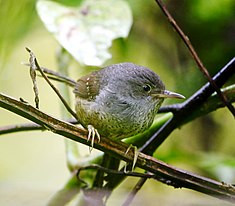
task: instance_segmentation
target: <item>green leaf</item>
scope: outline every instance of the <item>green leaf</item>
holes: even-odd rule
[[[39,15],[46,27],[56,38],[59,42],[76,60],[82,64],[88,65],[99,66],[103,64],[107,59],[111,58],[111,54],[108,52],[108,48],[112,46],[112,40],[117,38],[124,37],[124,38],[128,36],[132,23],[132,14],[128,5],[124,0],[86,0],[78,7],[68,7],[52,1],[40,0],[37,4],[37,10]]]

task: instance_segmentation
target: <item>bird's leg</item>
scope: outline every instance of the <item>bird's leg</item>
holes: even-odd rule
[[[88,125],[87,130],[88,128],[88,137],[87,141],[89,141],[91,138],[91,143],[90,152],[93,148],[95,137],[97,137],[99,143],[100,141],[100,136],[97,130],[98,129],[93,128],[95,127],[91,125]]]
[[[134,157],[132,165],[132,170],[130,171],[133,171],[138,158],[139,154],[138,148],[135,146],[134,146],[131,144],[127,149],[125,153],[126,155],[132,147],[134,150]],[[124,168],[124,171],[127,172],[126,169],[127,163]]]

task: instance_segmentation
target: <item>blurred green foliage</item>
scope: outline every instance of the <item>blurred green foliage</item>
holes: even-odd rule
[[[142,1],[144,0],[127,0],[133,12],[134,22],[130,35],[127,39],[119,39],[114,41],[111,50],[113,58],[105,64],[129,61],[149,67],[157,72],[161,77],[169,89],[181,93],[188,97],[203,85],[207,80],[198,69],[187,49],[162,13],[154,0]],[[170,163],[187,164],[188,167],[193,167],[205,174],[209,174],[217,178],[223,178],[228,181],[235,181],[234,157],[235,153],[234,147],[235,143],[234,134],[234,120],[226,109],[199,119],[184,127],[179,131],[175,131],[167,141],[162,145],[156,153],[157,158],[160,158]],[[188,36],[203,62],[206,67],[212,75],[216,73],[234,56],[235,50],[235,0],[166,0],[165,2],[170,12],[184,32]],[[0,70],[3,69],[4,62],[6,63],[17,45],[26,34],[32,33],[35,29],[39,30],[44,29],[35,11],[35,0],[22,0],[19,2],[12,0],[0,0]],[[76,5],[80,4],[81,0],[58,1],[69,5]],[[45,48],[42,48],[42,52],[45,52]],[[222,174],[228,174],[225,178]],[[166,103],[173,103],[173,101],[169,101]],[[75,80],[78,77],[72,76]],[[42,63],[46,66],[46,62]]]
[[[28,29],[33,29],[32,26],[32,22],[34,22],[36,18],[35,5],[36,0],[23,0],[17,3],[16,1],[12,0],[0,0],[0,26],[1,30],[0,35],[0,70],[1,70],[4,62],[7,61],[7,57],[13,52],[14,48],[19,40],[30,30]]]
[[[211,73],[215,73],[219,69],[234,55],[235,45],[235,25],[234,21],[235,15],[235,2],[232,0],[194,0],[190,1],[184,0],[179,1],[169,0],[165,2],[173,16],[185,32],[189,37],[198,52],[204,63]],[[132,33],[128,39],[123,41],[121,39],[118,46],[119,50],[115,48],[113,52],[117,52],[125,56],[119,60],[135,59],[143,61],[150,58],[160,60],[160,64],[164,64],[165,69],[181,69],[183,73],[186,68],[197,67],[191,64],[191,60],[186,48],[179,40],[178,36],[173,32],[170,26],[159,9],[155,1],[127,0],[132,8],[134,16],[136,20],[132,29]],[[35,0],[23,0],[18,4],[12,0],[5,1],[0,0],[0,27],[2,32],[0,34],[0,57],[2,62],[7,55],[11,53],[16,44],[27,32],[31,31],[37,27],[42,26],[38,21],[37,15],[35,11]],[[57,0],[57,2],[65,3],[67,5],[79,5],[82,0]],[[143,50],[137,50],[136,47],[147,48],[152,52],[151,57],[144,55],[137,55]]]
[[[169,4],[172,13],[176,18],[180,25],[189,37],[196,49],[203,62],[208,69],[213,75],[219,69],[234,56],[235,44],[235,24],[234,19],[235,15],[234,11],[235,7],[235,2],[232,0],[227,0],[223,1],[219,0],[210,0],[206,1],[202,0],[194,0],[192,1],[182,0],[180,4],[176,3],[176,1],[170,1]]]

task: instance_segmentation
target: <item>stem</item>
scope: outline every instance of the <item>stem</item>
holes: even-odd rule
[[[177,104],[169,106],[165,111],[171,111],[174,113],[173,117],[167,118],[163,126],[159,129],[157,128],[155,133],[149,140],[145,140],[145,144],[139,150],[151,156],[153,153],[164,141],[174,129],[190,121],[216,109],[222,106],[222,103],[219,104],[219,99],[217,95],[211,96],[214,91],[211,85],[208,82],[207,84],[190,97],[185,103],[181,104]],[[235,57],[213,78],[220,87],[235,73]],[[229,89],[225,90],[230,98],[229,97],[230,102],[235,102],[234,88],[230,87]],[[125,177],[115,177],[115,184],[113,188],[121,182]],[[217,104],[214,103],[215,99],[217,99]],[[113,179],[114,177],[110,177],[108,178]]]
[[[76,119],[77,119],[77,116],[75,112],[71,109],[69,105],[57,89],[50,81],[48,77],[45,75],[38,62],[37,61],[36,57],[35,56],[32,51],[28,48],[25,49],[30,53],[30,59],[33,59],[30,62],[31,67],[36,68],[40,72],[42,76],[50,86],[57,95],[64,105],[70,114]]]
[[[233,115],[235,118],[235,108],[229,102],[226,96],[222,93],[217,85],[213,80],[210,75],[208,71],[204,66],[197,53],[191,43],[189,39],[184,33],[173,18],[169,12],[166,7],[161,0],[156,0],[156,1],[160,8],[163,12],[167,18],[168,20],[179,35],[189,50],[198,67],[200,70],[208,80],[209,81],[213,88],[217,93],[220,98],[224,104],[229,110]]]
[[[78,163],[79,155],[80,157],[78,150],[78,144],[75,142],[65,139],[66,156],[67,166],[70,171],[71,172],[73,172],[76,168]],[[59,72],[64,76],[69,76],[68,74],[68,70],[70,62],[70,57],[66,51],[62,48],[59,48],[59,50],[57,54],[57,58],[58,68]],[[70,106],[71,104],[71,100],[69,91],[68,86],[64,84],[60,84],[60,91],[63,97],[63,99],[64,97]],[[68,113],[62,105],[61,104],[60,111],[63,118],[69,118],[69,114]]]
[[[142,187],[147,180],[149,178],[143,177],[142,178],[141,177],[135,186],[132,190],[130,194],[128,196],[126,200],[123,204],[122,206],[129,206],[137,193]]]
[[[145,153],[150,155],[160,146],[173,130],[189,121],[193,119],[193,116],[194,115],[194,118],[197,117],[196,113],[200,110],[203,105],[207,103],[208,98],[213,94],[214,90],[213,86],[209,83],[207,83],[200,89],[191,96],[188,100],[181,104],[178,104],[174,107],[177,108],[174,112],[174,114],[173,118],[168,121],[165,125],[152,136],[140,150],[141,151]],[[234,58],[225,66],[213,77],[213,81],[220,87],[222,87],[226,82],[235,72],[235,58]],[[192,116],[188,114],[192,114],[193,112]]]
[[[196,175],[192,173],[170,166],[163,162],[155,159],[153,157],[146,155],[142,153],[139,153],[136,165],[141,168],[154,174],[156,179],[166,184],[171,185],[175,187],[183,187],[195,190],[209,195],[217,198],[222,199],[235,203],[235,188],[231,185],[215,181],[211,179]],[[0,93],[0,107],[4,108],[30,120],[38,124],[42,125],[55,133],[63,136],[72,140],[83,143],[83,144],[90,145],[90,142],[87,142],[87,131],[70,124],[54,118],[40,111],[29,105],[7,96]],[[126,152],[129,147],[130,146],[120,141],[116,141],[105,137],[102,137],[99,145],[95,140],[94,147],[110,155],[128,162],[132,163],[135,157],[135,153],[134,150],[130,150],[127,154]]]

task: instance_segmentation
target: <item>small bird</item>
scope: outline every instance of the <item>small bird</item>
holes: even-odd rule
[[[86,76],[81,77],[76,83],[74,92],[76,99],[75,107],[77,116],[82,125],[87,128],[89,132],[88,137],[88,141],[91,137],[91,146],[93,147],[95,135],[100,141],[100,135],[112,138],[121,139],[126,138],[145,131],[150,127],[165,97],[166,98],[177,98],[184,99],[183,95],[166,90],[164,85],[159,76],[151,70],[145,67],[130,63],[121,63],[117,64],[111,65],[99,70],[93,72]]]

